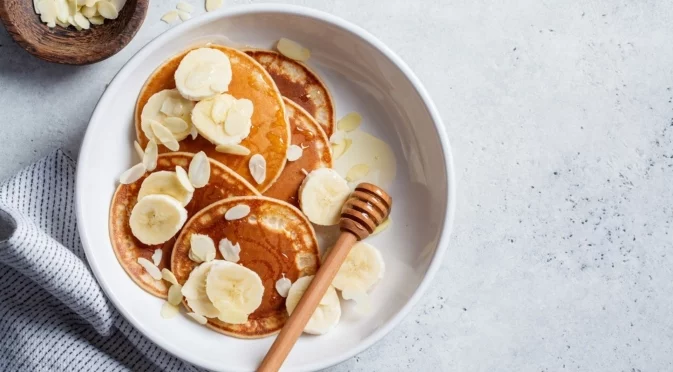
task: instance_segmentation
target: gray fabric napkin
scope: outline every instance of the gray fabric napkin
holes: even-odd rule
[[[145,338],[121,317],[107,299],[89,269],[79,238],[74,207],[75,164],[64,152],[59,150],[19,172],[16,176],[0,184],[0,371],[196,371],[196,368],[170,355]]]

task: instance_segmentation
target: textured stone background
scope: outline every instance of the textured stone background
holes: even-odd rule
[[[456,159],[459,193],[456,220],[450,249],[432,287],[403,323],[381,342],[331,371],[413,370],[436,371],[673,371],[673,3],[668,1],[618,0],[427,0],[329,1],[292,1],[331,12],[368,29],[403,57],[426,85],[443,115]],[[177,1],[153,0],[147,21],[134,41],[118,55],[100,64],[77,68],[43,63],[19,49],[0,27],[0,110],[1,116],[0,179],[60,146],[76,154],[89,117],[106,84],[134,52],[169,27],[158,20]],[[227,5],[246,2],[226,0]]]

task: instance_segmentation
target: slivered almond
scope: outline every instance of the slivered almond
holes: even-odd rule
[[[154,140],[150,140],[147,145],[142,158],[143,160],[143,164],[148,171],[152,171],[156,168],[157,164],[158,154],[158,146]]]
[[[337,128],[345,132],[349,132],[354,130],[358,128],[361,124],[362,118],[360,114],[356,112],[351,112],[346,115],[341,119],[337,123]]]
[[[178,11],[178,15],[179,17],[182,21],[186,21],[190,19],[191,17],[192,16],[188,13],[184,11]]]
[[[178,12],[176,10],[172,10],[166,13],[161,17],[161,21],[166,22],[164,23],[170,24],[177,20],[178,16]]]
[[[189,13],[193,12],[194,8],[192,5],[185,2],[179,1],[176,7],[176,9]]]
[[[291,59],[304,62],[310,58],[310,51],[298,43],[289,39],[285,38],[281,38],[278,42],[276,47],[279,52],[285,56]]]
[[[179,145],[172,132],[166,127],[162,124],[156,121],[151,121],[150,125],[153,133],[162,144],[172,151],[179,151]]]
[[[160,264],[163,256],[163,252],[162,249],[156,249],[153,254],[152,256],[152,260],[153,264],[157,266],[157,268]]]
[[[303,152],[303,148],[299,146],[295,145],[292,145],[288,147],[286,154],[286,156],[288,161],[295,161],[302,157]]]
[[[352,144],[352,140],[347,138],[344,138],[344,139],[337,143],[333,143],[331,146],[332,150],[333,160],[336,160],[342,156],[348,149],[351,145]]]
[[[161,270],[162,278],[164,280],[172,284],[178,284],[177,278],[175,276],[171,271],[166,268],[165,268]]]
[[[134,141],[134,148],[140,159],[142,160],[144,156],[144,151],[140,145],[137,141]]]
[[[169,288],[168,292],[167,299],[170,304],[177,306],[181,303],[183,297],[181,292],[182,288],[182,286],[178,284],[174,284]]]
[[[168,302],[165,302],[162,306],[160,314],[161,314],[162,318],[166,319],[170,319],[175,317],[179,312],[179,308],[176,306]]]
[[[176,165],[176,175],[178,179],[179,182],[183,188],[189,192],[194,192],[195,190],[194,186],[192,185],[188,175],[186,171],[182,167],[178,165],[177,167]]]
[[[207,12],[210,12],[219,9],[223,4],[223,0],[206,0],[206,8]]]
[[[226,211],[224,216],[226,220],[235,220],[246,217],[250,212],[250,208],[248,205],[244,204],[239,204],[235,206]]]
[[[283,277],[278,280],[275,284],[275,288],[281,297],[286,298],[289,292],[292,282],[287,278],[286,278],[283,273]]]
[[[200,188],[204,186],[208,183],[210,176],[210,163],[208,158],[205,153],[206,152],[201,151],[195,155],[190,163],[188,173],[189,179],[192,185],[196,188]]]
[[[157,280],[161,280],[162,276],[161,272],[158,267],[148,260],[142,257],[138,257],[137,261],[147,272],[153,279]]]
[[[145,174],[146,170],[145,166],[140,162],[124,172],[120,177],[120,184],[130,184],[135,182],[139,179]]]
[[[216,146],[216,151],[218,152],[236,155],[246,156],[250,154],[250,150],[247,148],[241,145],[233,144],[235,145],[220,145]]]
[[[238,243],[234,245],[231,241],[226,238],[219,241],[219,250],[225,260],[236,263],[240,260],[240,250],[241,252],[240,244]]]
[[[181,118],[177,117],[168,117],[163,120],[163,124],[168,130],[174,134],[181,133],[185,131],[189,128],[189,124]]]
[[[264,157],[260,154],[255,154],[250,158],[249,163],[249,170],[253,178],[257,184],[261,184],[265,181],[266,177],[266,161]]]

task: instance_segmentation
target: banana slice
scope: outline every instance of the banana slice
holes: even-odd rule
[[[143,108],[141,115],[141,129],[147,138],[159,142],[151,126],[152,120],[165,126],[172,134],[176,141],[181,141],[189,135],[192,129],[191,117],[191,113],[195,103],[183,98],[176,89],[167,89],[154,94],[148,101]],[[187,125],[186,129],[183,124]]]
[[[343,205],[350,194],[350,189],[346,181],[334,170],[329,168],[321,168],[312,171],[307,175],[302,184],[299,191],[300,205],[301,209],[310,221],[316,224],[325,226],[336,225],[339,221],[341,210]]]
[[[318,335],[327,333],[337,325],[340,319],[341,313],[341,308],[338,296],[334,288],[330,286],[317,307],[306,326],[304,332]],[[314,276],[306,276],[300,278],[291,286],[286,299],[286,307],[289,315],[291,315],[311,282]]]
[[[195,101],[206,99],[227,91],[232,75],[231,65],[229,59],[226,54],[218,50],[210,48],[200,48],[191,51],[182,59],[176,71],[174,76],[177,89],[184,98]]]
[[[145,244],[151,245],[164,243],[173,237],[180,229],[184,224],[187,219],[187,211],[177,199],[167,195],[147,195],[138,201],[132,210],[129,222],[133,235]]]
[[[261,304],[264,291],[264,286],[258,274],[251,270],[243,266],[233,263],[220,260],[216,260],[209,273],[206,282],[206,293],[213,304],[219,311],[218,317],[221,321],[232,324],[242,324],[247,322],[248,315],[256,310]]]
[[[214,318],[219,315],[219,311],[212,303],[208,297],[206,291],[206,282],[209,272],[216,262],[217,261],[211,261],[202,264],[192,270],[188,279],[183,286],[181,291],[187,302],[187,303],[194,313],[210,318]]]
[[[138,199],[141,199],[149,195],[167,195],[172,197],[185,206],[192,200],[193,193],[185,188],[177,176],[176,172],[164,171],[159,171],[150,174],[143,182],[138,193]]]
[[[222,94],[209,99],[202,100],[193,108],[191,119],[198,132],[209,141],[217,146],[229,146],[238,144],[249,135],[252,125],[251,119],[252,113],[252,102],[246,99],[237,100],[233,96],[226,94]]]
[[[362,294],[366,294],[384,276],[385,266],[382,256],[378,249],[371,245],[363,242],[358,242],[352,248],[344,262],[337,273],[332,283],[335,288],[342,291],[342,296],[346,299],[353,299],[357,300]]]

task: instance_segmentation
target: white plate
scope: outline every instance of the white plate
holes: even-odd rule
[[[137,160],[131,144],[136,135],[133,126],[133,112],[137,95],[149,74],[167,58],[189,47],[208,41],[225,43],[229,40],[253,46],[270,48],[277,39],[284,36],[297,41],[313,51],[309,63],[326,81],[335,98],[337,118],[355,110],[363,115],[363,129],[385,140],[396,152],[398,171],[393,186],[388,190],[394,199],[393,222],[388,230],[368,240],[382,251],[386,264],[386,276],[373,292],[374,311],[366,316],[358,316],[345,304],[341,322],[335,330],[324,336],[302,336],[285,363],[283,370],[298,371],[321,369],[340,362],[369,347],[392,329],[417,301],[441,263],[441,258],[448,245],[450,228],[453,217],[455,188],[450,146],[437,111],[422,85],[400,58],[367,32],[334,16],[306,8],[282,5],[255,5],[230,8],[191,20],[166,32],[139,51],[121,70],[104,93],[93,114],[80,153],[77,174],[77,215],[81,237],[90,266],[108,296],[123,315],[148,338],[173,354],[193,364],[213,370],[240,371],[254,370],[272,343],[273,337],[256,340],[240,340],[222,335],[199,325],[183,316],[166,321],[159,316],[162,301],[148,294],[133,283],[116,260],[108,236],[108,209],[119,175]]]

